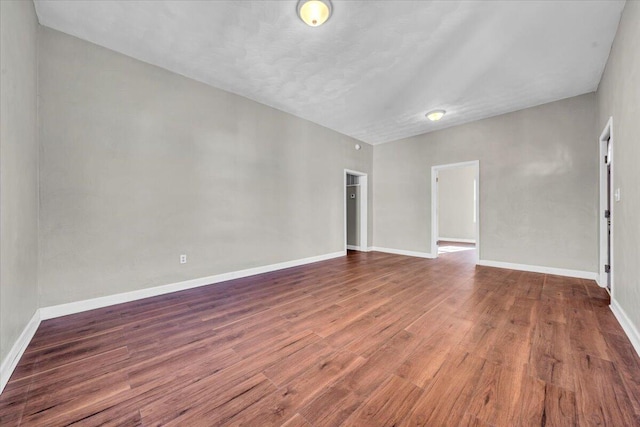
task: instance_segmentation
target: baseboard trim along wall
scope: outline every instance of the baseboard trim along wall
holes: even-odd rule
[[[440,237],[439,236],[438,241],[442,241],[458,243],[470,243],[475,244],[477,240],[473,239],[456,238],[446,237]]]
[[[41,308],[36,311],[0,366],[0,394],[3,391],[18,363],[36,332],[42,320],[49,319],[145,298],[217,283],[322,261],[344,256],[344,250],[333,253],[232,272],[150,288],[124,293],[65,304]],[[492,267],[504,268],[582,278],[596,280],[597,273],[491,261],[481,260],[476,264]],[[632,344],[636,352],[640,355],[640,334],[616,300],[612,298],[610,308]],[[371,247],[367,250],[432,259],[432,255],[428,253],[377,247]]]
[[[332,253],[274,264],[205,277],[144,289],[85,300],[41,308],[40,313],[41,319],[45,320],[118,304],[198,287],[251,276],[336,258],[346,255],[345,250]]]
[[[565,269],[532,265],[511,263],[487,260],[478,260],[476,265],[484,266],[517,270],[540,273],[562,276],[578,278],[593,280],[597,280],[598,273],[585,271]]]
[[[0,366],[0,394],[3,391],[24,352],[36,332],[41,321],[54,318],[118,304],[193,288],[251,276],[336,258],[347,255],[345,251],[341,251],[332,253],[274,264],[184,281],[171,284],[144,289],[64,304],[54,306],[44,307],[37,310]]]
[[[409,256],[430,259],[436,258],[430,253],[414,251],[405,250],[388,248],[379,247],[373,246],[375,247],[371,247],[371,250],[381,252],[393,254]]]
[[[0,366],[0,394],[3,391],[18,363],[36,332],[41,321],[40,312],[41,311],[37,310],[36,311],[7,355]]]
[[[626,314],[626,313],[615,299],[611,298],[610,308],[616,318],[620,324],[631,343],[637,354],[640,356],[640,334],[639,332]]]

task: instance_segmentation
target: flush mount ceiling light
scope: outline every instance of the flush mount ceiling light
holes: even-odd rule
[[[332,12],[332,6],[330,0],[299,0],[297,8],[297,12],[300,19],[308,25],[314,27],[320,26],[321,25],[328,20]]]
[[[445,115],[446,111],[444,110],[434,110],[427,113],[426,116],[430,121],[439,121]]]

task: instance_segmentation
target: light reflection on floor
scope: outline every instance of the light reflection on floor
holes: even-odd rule
[[[444,242],[439,242],[438,249],[438,254],[454,253],[457,252],[475,250],[475,245],[473,244],[456,243]]]

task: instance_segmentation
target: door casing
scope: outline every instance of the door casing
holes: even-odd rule
[[[599,210],[598,214],[599,222],[599,235],[600,247],[598,283],[600,287],[607,288],[607,278],[611,286],[611,291],[612,297],[614,292],[614,232],[615,210],[614,203],[612,199],[614,186],[614,149],[613,124],[613,118],[610,117],[601,134],[599,140],[599,156],[598,160],[599,168]],[[607,189],[607,166],[605,159],[608,150],[607,144],[611,144],[610,173],[609,187]],[[610,221],[611,233],[609,243],[607,238],[608,226],[605,214],[608,204],[610,212]],[[604,269],[609,257],[610,259],[610,270],[608,274]]]
[[[360,243],[358,251],[369,251],[368,242],[368,175],[367,173],[346,169],[344,169],[343,178],[343,190],[344,216],[343,220],[344,224],[344,250],[347,251],[347,203],[346,199],[347,195],[346,189],[347,185],[347,175],[354,175],[359,177],[360,191],[359,211],[360,211]]]
[[[431,166],[431,254],[432,258],[438,258],[438,248],[437,244],[438,238],[438,188],[437,181],[438,171],[445,169],[473,166],[475,167],[475,185],[476,199],[475,203],[476,215],[475,235],[476,245],[476,251],[477,259],[480,259],[481,248],[480,243],[480,222],[481,218],[480,209],[480,172],[479,159],[478,160],[463,162]]]

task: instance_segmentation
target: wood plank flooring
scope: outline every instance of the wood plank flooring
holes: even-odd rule
[[[352,253],[342,258],[105,308],[42,322],[0,399],[1,426],[113,425],[124,426],[188,425],[385,426],[564,426],[579,425],[640,426],[640,361],[608,307],[608,295],[592,281],[474,266],[472,250],[443,254],[436,261],[378,253]]]

